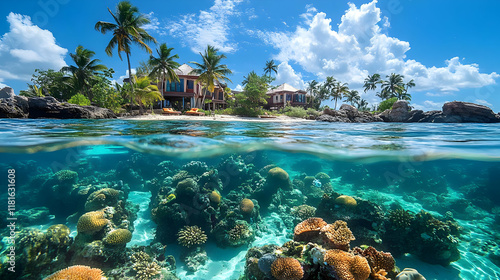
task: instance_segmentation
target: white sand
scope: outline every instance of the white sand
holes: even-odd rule
[[[230,122],[235,121],[258,122],[312,122],[315,120],[307,120],[300,118],[294,118],[286,116],[279,116],[275,118],[269,118],[247,117],[241,117],[230,115],[201,116],[175,115],[148,114],[148,115],[135,116],[129,117],[125,117],[119,118],[125,120],[160,120],[164,121],[173,120],[204,121],[226,121]]]

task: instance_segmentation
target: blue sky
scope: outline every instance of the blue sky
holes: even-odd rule
[[[405,75],[405,82],[413,78],[418,86],[410,90],[414,108],[426,110],[440,109],[444,102],[456,100],[473,102],[489,106],[496,112],[500,111],[500,68],[500,54],[498,50],[500,39],[500,17],[496,14],[500,7],[500,1],[438,1],[420,0],[338,1],[309,1],[297,0],[285,1],[241,0],[189,1],[144,1],[131,1],[141,12],[150,16],[152,23],[147,30],[161,43],[166,42],[180,57],[180,64],[200,60],[199,52],[209,44],[215,45],[228,57],[226,62],[233,71],[231,88],[239,88],[244,76],[253,70],[261,74],[266,61],[273,58],[280,66],[275,84],[286,82],[298,88],[305,88],[307,82],[313,79],[321,81],[330,75],[356,89],[372,104],[379,102],[374,92],[362,93],[361,85],[367,75],[377,72],[384,76],[393,72]],[[121,61],[116,52],[109,58],[104,50],[112,34],[103,35],[93,29],[98,20],[112,21],[107,6],[114,10],[118,1],[100,0],[81,1],[73,0],[26,0],[22,1],[0,1],[0,86],[9,85],[17,92],[25,88],[35,68],[58,69],[71,62],[69,55],[79,44],[96,52],[96,57],[116,71],[114,79],[118,81],[126,74],[126,61]],[[133,68],[150,56],[139,48],[133,48],[131,60]]]

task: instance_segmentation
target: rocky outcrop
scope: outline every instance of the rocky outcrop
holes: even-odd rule
[[[116,116],[111,110],[93,106],[81,106],[57,101],[54,97],[36,97],[28,98],[16,95],[12,96],[0,98],[0,118],[45,118],[68,119],[96,119],[115,118]]]
[[[500,115],[495,113],[489,108],[485,106],[471,103],[455,101],[444,103],[442,111],[431,111],[425,112],[421,110],[411,110],[407,101],[403,100],[398,100],[393,105],[392,109],[385,111],[378,115],[373,115],[367,112],[360,112],[354,107],[349,105],[343,104],[339,110],[333,110],[329,108],[325,109],[322,115],[316,120],[332,122],[375,122],[379,121],[388,122],[421,122],[444,123],[496,123],[500,122]]]
[[[5,88],[0,89],[0,99],[6,98],[10,98],[15,96],[14,90],[12,88],[8,87],[3,87]]]
[[[316,119],[320,121],[335,122],[358,122],[362,123],[373,122],[379,122],[383,121],[381,118],[368,112],[360,112],[353,106],[344,104],[338,109],[340,110],[335,110],[328,108],[324,110],[323,114]]]

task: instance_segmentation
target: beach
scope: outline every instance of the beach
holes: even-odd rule
[[[147,121],[154,120],[159,120],[164,121],[173,120],[178,121],[176,120],[209,121],[223,121],[232,122],[236,121],[255,122],[311,122],[315,122],[315,120],[308,120],[300,118],[296,118],[285,116],[278,116],[274,118],[243,117],[231,115],[200,116],[175,115],[146,114],[148,115],[120,117],[120,119],[127,120],[143,120]]]

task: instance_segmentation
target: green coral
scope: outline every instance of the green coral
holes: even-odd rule
[[[184,226],[178,233],[178,240],[179,244],[188,248],[193,246],[198,245],[204,244],[207,240],[207,235],[202,231],[200,227],[196,226]]]
[[[327,174],[323,172],[320,172],[315,175],[315,179],[319,180],[323,185],[325,184],[329,184],[330,182],[330,176]]]
[[[286,171],[279,167],[274,167],[268,171],[267,178],[266,180],[268,184],[275,185],[279,187],[279,188],[286,189],[290,187],[289,175]]]

